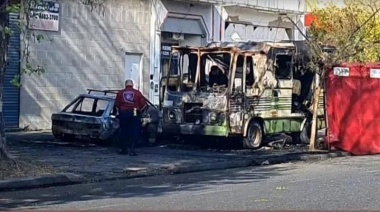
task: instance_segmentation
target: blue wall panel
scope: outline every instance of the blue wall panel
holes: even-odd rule
[[[11,80],[20,73],[20,31],[18,23],[19,23],[19,14],[10,14],[9,18],[10,22],[9,24],[12,31],[8,48],[8,60],[6,68],[4,83],[3,102],[3,111],[4,117],[5,127],[9,129],[12,128],[19,128],[19,120],[20,112],[19,114],[20,94],[20,89],[11,84]]]

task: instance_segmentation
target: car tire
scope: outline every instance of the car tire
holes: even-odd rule
[[[249,124],[247,134],[245,138],[243,138],[243,146],[244,148],[253,149],[258,149],[262,147],[264,135],[263,129],[262,125],[258,122],[257,121],[253,121]]]
[[[75,138],[75,136],[71,134],[63,134],[61,138],[62,141],[69,142],[73,142]]]
[[[55,139],[59,140],[63,138],[63,135],[58,133],[54,131],[52,131],[52,132],[54,139]]]

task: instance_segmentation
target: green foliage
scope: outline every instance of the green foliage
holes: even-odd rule
[[[22,86],[21,81],[21,75],[15,75],[11,81],[10,82],[13,86],[17,87],[21,87]]]
[[[380,21],[378,13],[378,9],[374,7],[374,4],[364,4],[359,1],[346,1],[346,6],[342,8],[337,7],[333,5],[328,6],[322,9],[317,9],[312,12],[317,18],[315,22],[312,25],[309,32],[310,37],[309,39],[315,44],[319,44],[335,46],[338,49],[336,53],[326,58],[321,51],[313,51],[312,53],[315,58],[320,58],[331,65],[342,62],[365,62],[380,61],[380,55],[379,46],[380,40]]]
[[[6,7],[6,12],[9,13],[20,13],[21,9],[21,4],[11,4]]]
[[[40,75],[46,72],[46,68],[43,66],[37,66],[35,67],[29,64],[27,64],[26,67],[21,70],[21,74],[19,75],[15,75],[11,81],[10,82],[13,86],[17,87],[21,87],[22,86],[21,81],[21,75],[25,75],[26,74],[30,76],[35,74]]]
[[[12,30],[7,26],[5,27],[4,28],[4,34],[7,36],[11,36],[12,34]]]

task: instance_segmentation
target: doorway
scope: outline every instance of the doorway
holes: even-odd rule
[[[133,80],[134,84],[134,88],[138,90],[142,89],[142,77],[141,79],[142,73],[141,74],[142,70],[141,64],[142,54],[136,54],[126,53],[125,58],[125,65],[124,70],[125,76],[125,80],[129,79]]]

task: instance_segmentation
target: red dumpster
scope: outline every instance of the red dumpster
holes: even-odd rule
[[[330,147],[349,152],[355,155],[380,154],[380,64],[370,63],[372,64],[342,64],[338,67],[335,67],[327,73],[326,84],[326,104],[328,123],[328,140]]]

